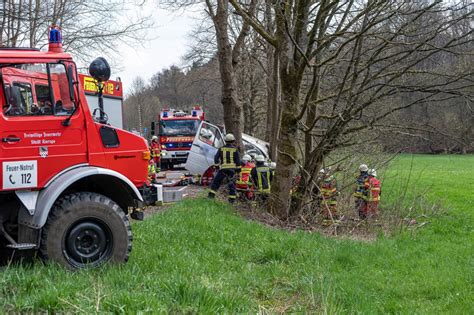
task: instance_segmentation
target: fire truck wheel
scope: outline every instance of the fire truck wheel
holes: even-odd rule
[[[88,267],[96,267],[108,261],[115,263],[127,262],[131,250],[132,242],[132,236],[130,222],[124,212],[114,201],[100,194],[87,192],[81,192],[68,195],[56,201],[50,213],[42,232],[40,255],[47,260],[52,260],[72,269]]]

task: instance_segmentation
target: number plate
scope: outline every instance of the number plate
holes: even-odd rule
[[[28,188],[33,188],[37,187],[37,175],[38,171],[36,159],[31,161],[4,162],[3,163],[3,189]]]

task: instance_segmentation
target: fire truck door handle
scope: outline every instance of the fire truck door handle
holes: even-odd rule
[[[201,148],[201,146],[197,144],[192,143],[194,144],[191,145],[198,147],[199,148]]]
[[[15,137],[4,137],[6,138],[2,138],[2,142],[6,143],[11,142],[18,142],[22,139]]]

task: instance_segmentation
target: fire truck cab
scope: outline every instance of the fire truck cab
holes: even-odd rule
[[[200,106],[195,106],[190,113],[179,110],[165,109],[160,113],[158,122],[152,122],[152,135],[157,135],[159,138],[162,154],[161,161],[161,167],[165,169],[171,168],[175,165],[186,163],[194,138],[201,122],[204,121],[205,116],[203,111]]]
[[[0,48],[0,165],[0,255],[11,254],[12,250],[37,250],[42,258],[53,260],[69,268],[95,267],[108,261],[118,263],[127,261],[131,250],[132,233],[127,215],[129,210],[138,207],[144,201],[140,190],[145,187],[149,154],[146,141],[142,138],[126,131],[108,125],[106,113],[100,112],[100,118],[94,119],[79,81],[76,65],[70,55],[63,52],[57,34],[51,33],[58,30],[53,28],[50,32],[49,51],[44,52],[34,49]],[[110,76],[110,69],[104,60],[96,59],[90,68],[100,82],[104,76]]]

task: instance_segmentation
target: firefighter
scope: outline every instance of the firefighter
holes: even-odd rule
[[[378,207],[381,193],[381,182],[376,178],[377,174],[376,169],[370,169],[368,172],[368,177],[365,182],[365,188],[367,192],[366,199],[366,216],[371,217],[378,215],[379,211]]]
[[[275,177],[276,164],[275,162],[271,162],[269,166],[270,167],[270,171],[273,179],[274,175]]]
[[[335,221],[339,219],[339,215],[337,211],[337,194],[338,196],[337,182],[335,176],[331,175],[331,168],[325,169],[320,169],[319,188],[319,197],[320,213],[322,214],[324,223],[329,223]]]
[[[271,182],[273,179],[272,173],[270,170],[270,168],[265,165],[265,159],[263,155],[258,155],[256,158],[256,166],[252,169],[251,174],[252,180],[257,192],[258,192],[263,200],[265,200],[267,195],[271,192]]]
[[[152,160],[154,161],[156,168],[160,169],[160,164],[161,156],[159,139],[157,136],[153,136],[152,139],[150,148]]]
[[[251,153],[249,154],[251,158],[251,162],[255,164],[256,162],[256,156],[258,156],[254,153]]]
[[[241,169],[239,178],[237,181],[237,187],[247,189],[250,183],[251,185],[250,175],[251,171],[255,166],[255,164],[251,162],[251,158],[250,155],[246,154],[242,157]]]
[[[156,181],[156,169],[155,164],[152,158],[149,160],[148,169],[148,176],[147,181],[148,179],[148,184],[155,183]]]
[[[241,165],[239,178],[236,183],[236,186],[238,190],[244,191],[246,196],[249,200],[253,199],[252,183],[250,173],[251,175],[251,171],[255,166],[255,164],[251,162],[251,158],[250,155],[246,154],[242,157],[242,161]]]
[[[209,198],[214,198],[224,178],[227,178],[228,182],[229,194],[229,202],[232,203],[236,200],[236,195],[235,178],[236,172],[240,171],[239,167],[241,162],[239,152],[235,145],[235,137],[231,134],[227,134],[224,139],[226,144],[218,150],[214,158],[214,162],[219,165],[220,168],[213,180],[211,185],[211,189],[208,195]]]
[[[361,164],[359,168],[360,173],[356,180],[356,187],[353,195],[355,198],[355,207],[360,219],[365,219],[367,215],[366,198],[367,192],[365,187],[365,183],[368,177],[368,166],[365,164]]]

